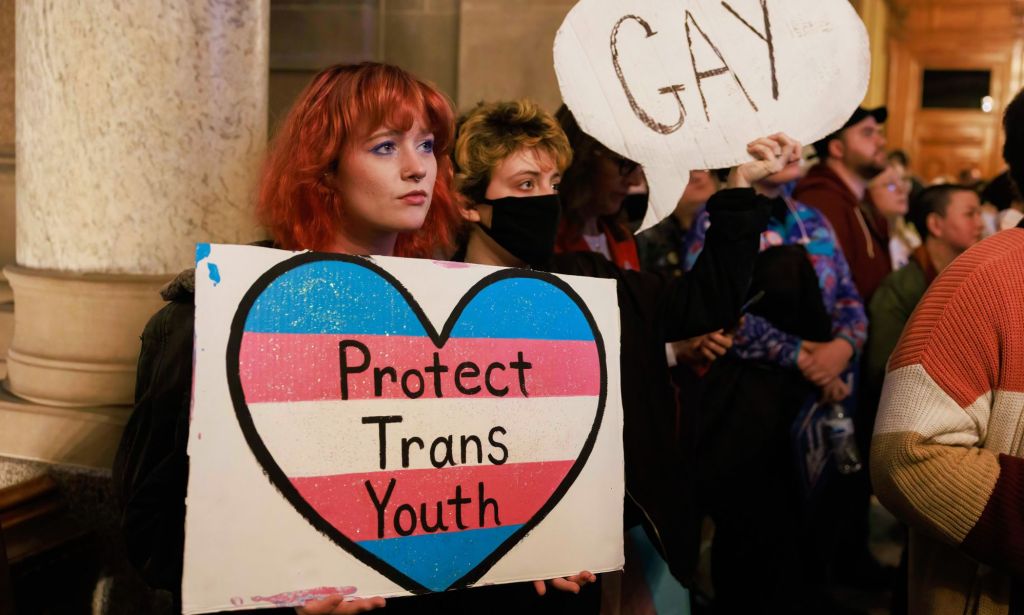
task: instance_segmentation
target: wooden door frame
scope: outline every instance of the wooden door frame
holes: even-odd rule
[[[986,173],[993,174],[1004,167],[1001,155],[1002,132],[999,128],[999,122],[1006,105],[1016,92],[1021,80],[1021,40],[988,41],[982,44],[973,33],[949,33],[941,35],[942,47],[936,44],[936,33],[925,37],[919,34],[908,40],[898,37],[890,37],[889,46],[890,65],[888,89],[890,115],[887,128],[889,147],[904,149],[913,161],[918,157],[917,128],[922,115],[932,111],[920,109],[923,71],[927,69],[975,69],[990,70],[992,74],[990,92],[994,105],[990,113],[967,110],[961,112],[988,116],[996,129],[996,139],[987,148],[983,158]],[[957,49],[971,49],[970,53],[958,53],[950,48]]]

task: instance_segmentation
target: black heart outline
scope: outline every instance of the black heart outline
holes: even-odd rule
[[[395,277],[367,258],[348,255],[306,252],[287,259],[270,268],[250,287],[240,302],[232,321],[226,353],[227,381],[236,416],[247,443],[270,481],[298,512],[316,529],[359,560],[413,594],[424,594],[433,592],[360,546],[324,519],[297,491],[264,444],[256,429],[244,397],[239,370],[240,347],[246,319],[255,301],[271,283],[285,273],[302,265],[320,261],[342,261],[369,269],[392,285],[406,301],[437,348],[442,349],[466,306],[485,288],[502,280],[518,278],[539,279],[557,287],[576,304],[588,322],[597,345],[600,373],[600,388],[597,410],[591,430],[576,461],[545,503],[521,528],[511,535],[465,575],[451,584],[447,590],[469,586],[482,576],[536,526],[557,505],[581,472],[594,447],[603,419],[607,394],[606,354],[602,336],[590,311],[576,292],[564,281],[551,274],[523,269],[503,269],[482,278],[467,291],[452,310],[439,335],[411,294]]]

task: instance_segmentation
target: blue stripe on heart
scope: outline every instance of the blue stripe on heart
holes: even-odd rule
[[[422,585],[433,591],[444,591],[470,571],[518,529],[522,525],[514,525],[494,528],[412,536],[360,542],[359,545]]]
[[[562,290],[543,280],[532,278],[510,278],[489,286],[476,295],[459,319],[451,334],[452,338],[488,338],[556,340],[594,340],[590,326],[580,309]]]
[[[386,280],[371,270],[358,264],[330,260],[308,263],[295,268],[278,277],[265,289],[253,305],[246,320],[245,331],[260,333],[333,334],[339,333],[358,334],[422,336],[426,334],[421,324],[398,291]],[[390,304],[394,309],[385,309]]]
[[[386,280],[368,269],[357,264],[340,261],[317,261],[294,268],[273,281],[253,304],[246,321],[245,332],[258,333],[403,335],[410,336],[427,335],[423,327],[400,293]],[[564,340],[594,340],[592,329],[578,306],[560,289],[545,281],[532,278],[511,278],[491,284],[474,297],[462,314],[450,336],[457,338],[478,338]],[[381,309],[389,304],[393,309]]]

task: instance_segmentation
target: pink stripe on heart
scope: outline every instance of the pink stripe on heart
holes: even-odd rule
[[[241,343],[239,367],[246,403],[328,400],[342,399],[339,342],[354,341],[365,346],[370,354],[370,365],[365,371],[348,374],[348,399],[374,399],[437,398],[435,376],[423,368],[433,365],[433,352],[439,353],[439,362],[449,370],[440,374],[440,398],[496,398],[486,387],[487,369],[493,363],[501,364],[490,372],[490,384],[497,390],[508,390],[501,398],[523,398],[520,373],[524,374],[527,397],[597,396],[600,390],[600,369],[596,343],[592,341],[570,341],[458,338],[449,340],[440,350],[427,337],[361,335],[245,333]],[[349,346],[345,354],[351,369],[362,364],[364,356],[356,346]],[[395,369],[395,382],[388,373],[381,376],[381,395],[376,396],[374,368]],[[472,360],[478,367],[478,376],[464,368],[460,373],[459,364]],[[520,351],[530,368],[516,369]],[[480,389],[474,393],[459,391],[454,378],[460,374],[459,382],[465,390]],[[404,376],[410,369],[418,372],[422,380],[414,374]]]
[[[421,517],[421,504],[426,503],[427,523],[433,527],[438,523],[437,502],[442,502],[441,519],[450,532],[459,530],[456,521],[456,508],[447,501],[455,497],[455,487],[461,485],[461,497],[472,500],[462,505],[462,520],[466,530],[497,527],[493,505],[488,504],[483,507],[483,526],[480,522],[479,490],[482,483],[485,500],[495,500],[501,526],[519,525],[528,522],[550,497],[575,462],[571,460],[512,464],[448,467],[441,469],[406,470],[326,476],[291,478],[291,482],[302,496],[325,520],[355,542],[403,536],[395,528],[395,513],[402,504],[412,505],[417,519]],[[367,480],[385,511],[383,528],[379,527],[378,511],[367,489]],[[406,511],[398,517],[404,532],[411,528],[411,518]],[[422,523],[418,522],[410,535],[426,535]],[[384,502],[391,479],[395,480],[389,499]]]

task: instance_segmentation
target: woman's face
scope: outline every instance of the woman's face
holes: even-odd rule
[[[534,148],[520,147],[496,165],[491,172],[489,184],[485,193],[485,198],[494,200],[505,197],[523,197],[549,195],[557,192],[561,176],[554,158],[547,150]]]
[[[908,210],[909,181],[903,177],[895,166],[888,166],[883,172],[871,180],[868,187],[872,201],[879,213],[886,217],[902,216],[906,214]]]
[[[643,183],[643,175],[639,165],[608,150],[601,148],[594,157],[592,187],[592,201],[590,214],[594,216],[606,216],[618,213],[626,196],[630,193],[631,188],[639,186]]]
[[[341,155],[335,183],[342,205],[340,233],[360,245],[370,243],[376,245],[390,238],[392,245],[398,233],[418,230],[423,224],[430,206],[437,170],[437,162],[433,149],[434,140],[430,129],[418,118],[409,130],[403,131],[380,127],[363,140],[351,143]]]

